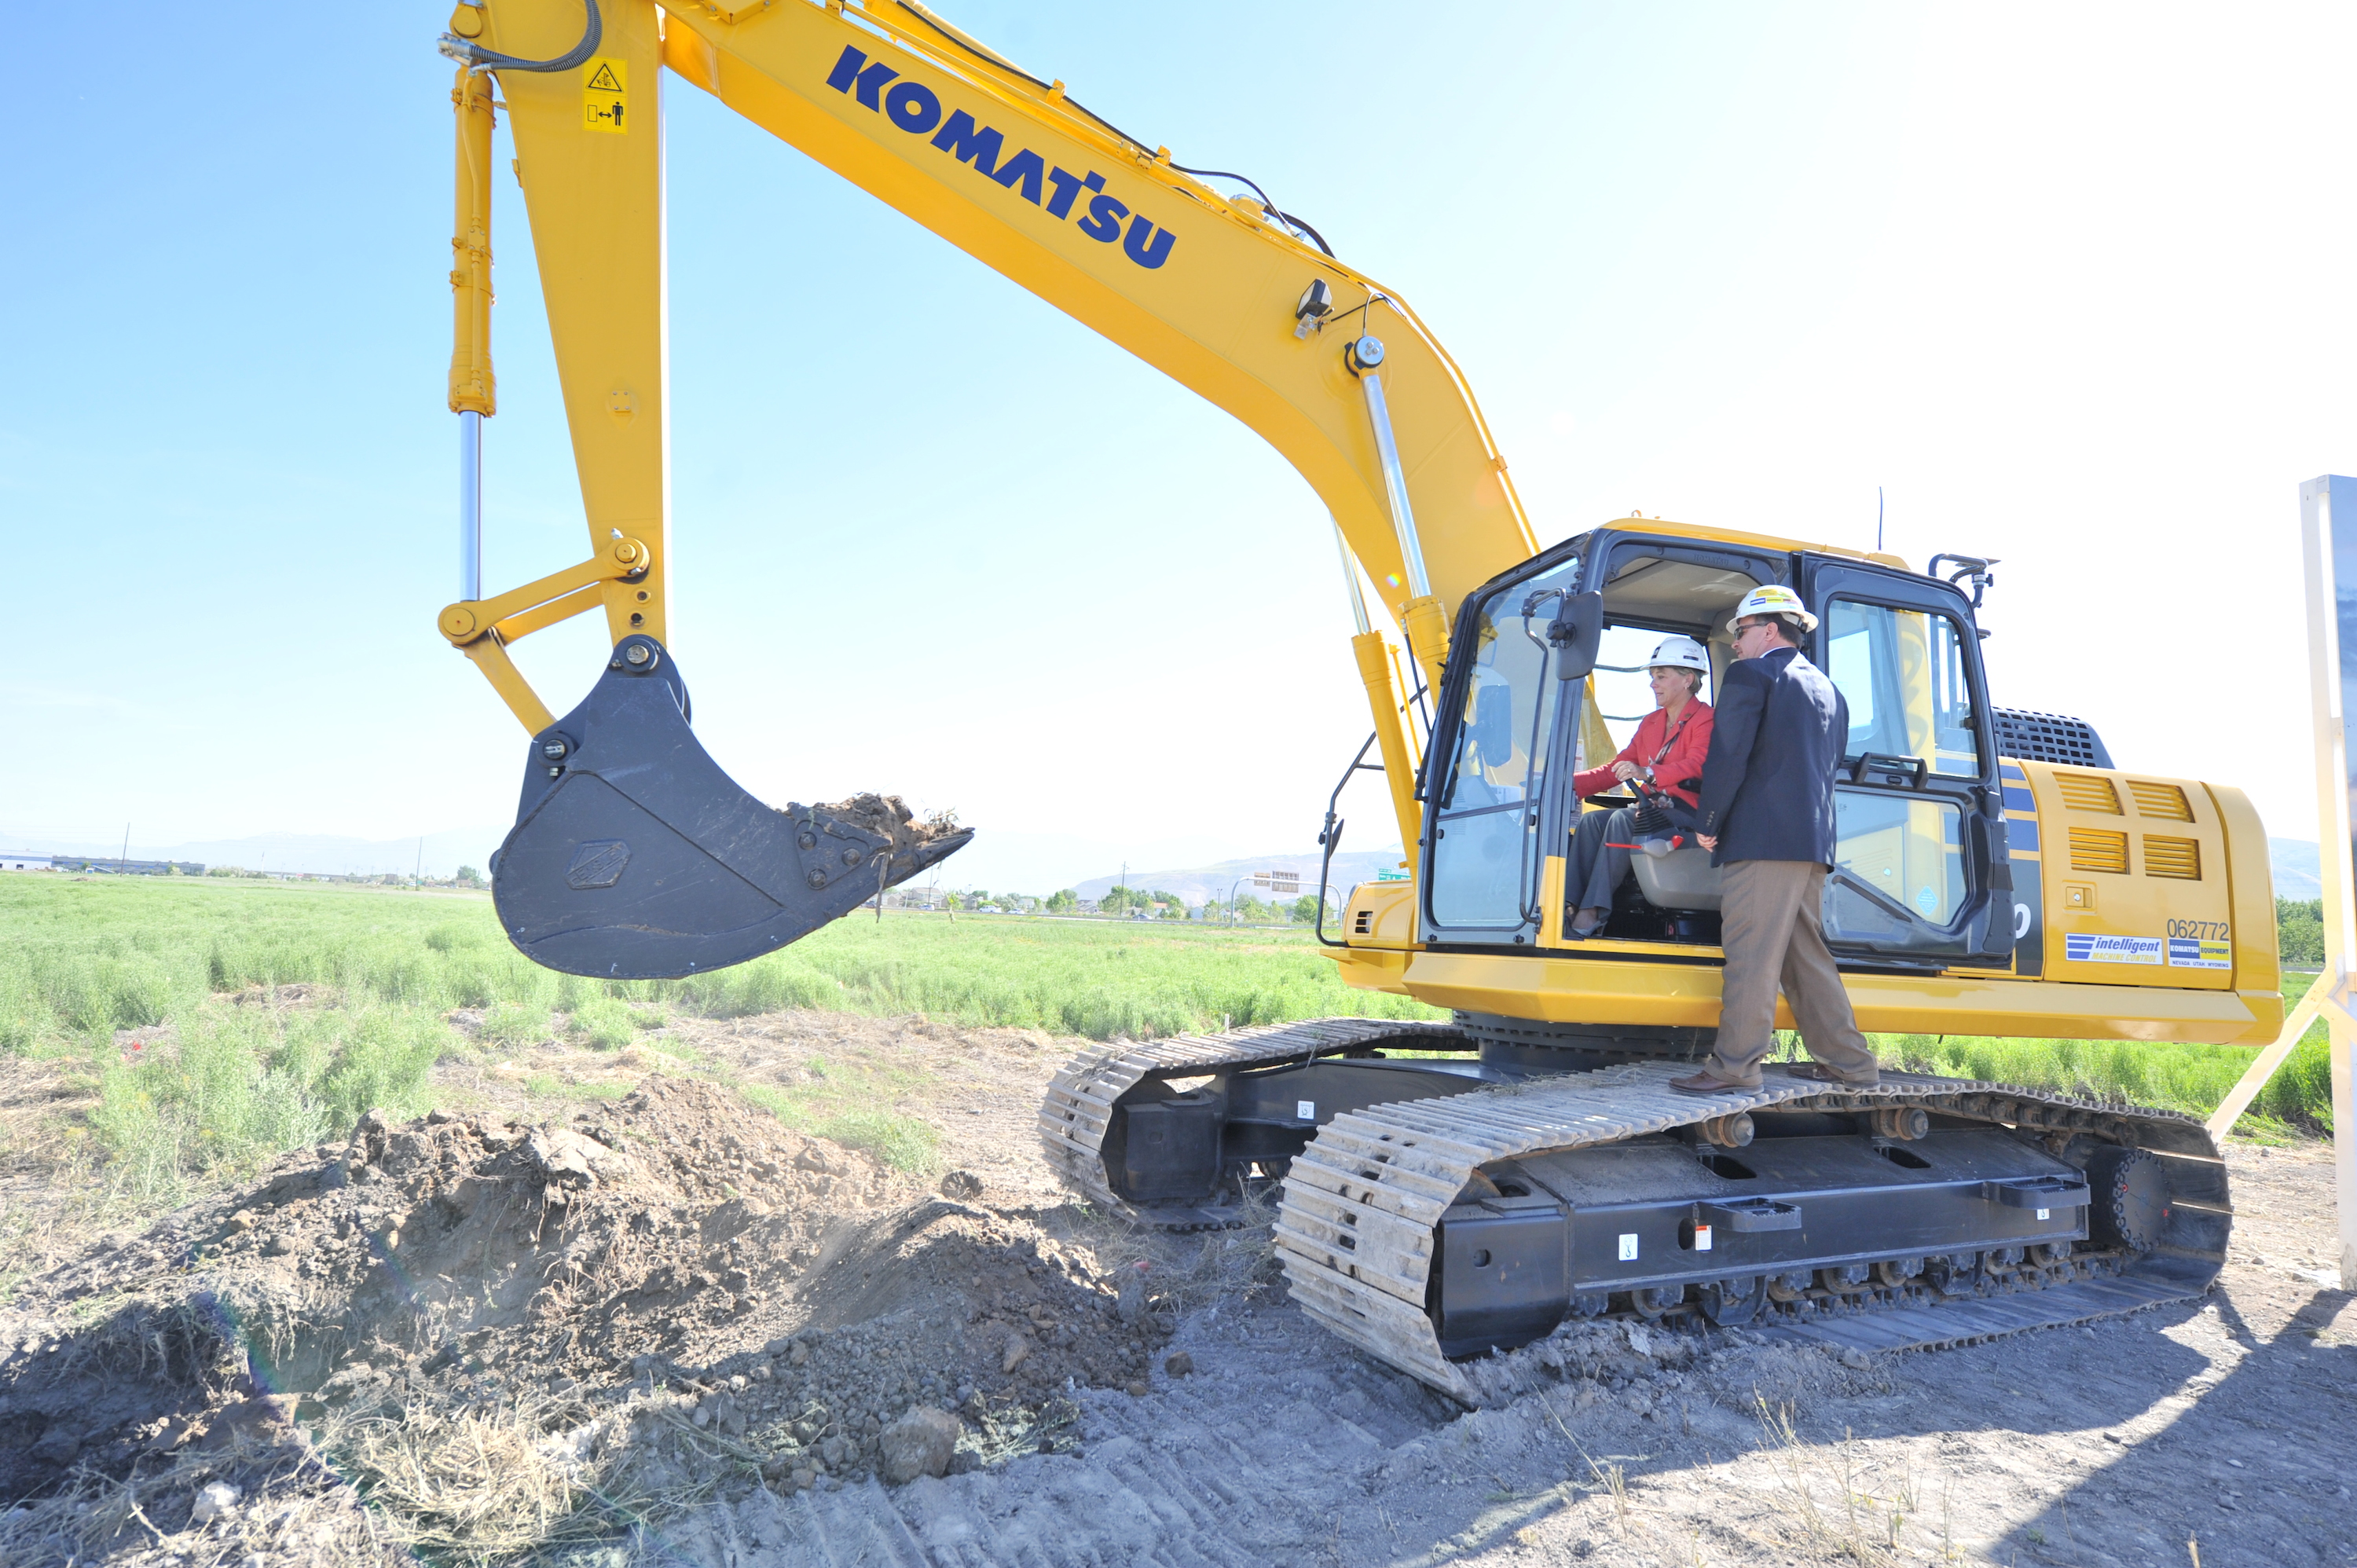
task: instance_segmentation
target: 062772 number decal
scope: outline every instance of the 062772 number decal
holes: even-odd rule
[[[2233,949],[2227,923],[2189,920],[2169,920],[2167,945],[2168,963],[2170,968],[2224,972],[2233,969]]]

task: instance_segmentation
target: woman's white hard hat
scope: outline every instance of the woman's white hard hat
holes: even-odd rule
[[[1799,619],[1804,632],[1814,632],[1819,619],[1805,608],[1799,596],[1791,589],[1781,585],[1770,584],[1757,587],[1739,603],[1726,629],[1731,633],[1737,630],[1741,620],[1750,617],[1789,616]]]
[[[1690,669],[1707,674],[1710,668],[1707,651],[1701,643],[1691,638],[1680,635],[1673,635],[1663,639],[1654,649],[1646,662],[1649,669],[1665,667]]]

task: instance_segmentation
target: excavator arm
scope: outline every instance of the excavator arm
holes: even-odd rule
[[[1162,148],[1135,139],[909,0],[721,0],[664,10],[637,0],[490,0],[457,8],[443,48],[460,61],[452,408],[461,415],[464,480],[493,401],[489,341],[491,102],[485,77],[497,77],[530,218],[589,531],[589,559],[516,591],[485,599],[474,579],[439,622],[444,637],[476,661],[534,737],[517,829],[502,851],[496,883],[511,935],[540,961],[589,974],[674,974],[744,960],[799,936],[956,846],[877,815],[798,807],[773,813],[727,780],[687,730],[685,690],[665,644],[669,557],[662,99],[673,78],[700,89],[1234,415],[1286,456],[1331,513],[1361,628],[1355,643],[1405,844],[1417,843],[1414,735],[1404,715],[1413,684],[1360,602],[1359,570],[1373,584],[1425,683],[1437,692],[1453,608],[1468,591],[1533,553],[1536,543],[1463,376],[1399,295],[1339,261],[1309,226],[1253,198],[1222,194]],[[592,609],[604,613],[616,651],[588,699],[561,720],[540,703],[504,650],[532,630]]]

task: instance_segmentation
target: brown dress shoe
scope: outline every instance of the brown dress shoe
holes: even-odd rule
[[[1864,1079],[1850,1079],[1843,1078],[1821,1063],[1812,1061],[1788,1064],[1785,1069],[1791,1077],[1835,1084],[1846,1088],[1865,1090],[1878,1087],[1878,1077]]]
[[[1669,1087],[1679,1091],[1695,1094],[1745,1094],[1754,1092],[1752,1088],[1721,1079],[1705,1069],[1685,1077],[1669,1080]]]

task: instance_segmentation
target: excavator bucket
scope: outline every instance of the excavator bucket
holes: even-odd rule
[[[897,798],[864,795],[830,805],[770,808],[742,789],[710,757],[690,730],[690,700],[673,659],[652,637],[630,636],[616,646],[608,669],[580,705],[533,739],[516,824],[493,860],[495,908],[511,941],[535,962],[559,971],[597,977],[673,978],[726,967],[779,950],[937,862],[972,840],[972,832],[913,820]]]

